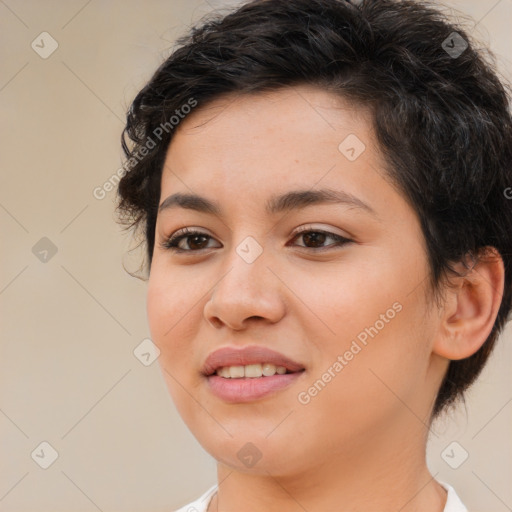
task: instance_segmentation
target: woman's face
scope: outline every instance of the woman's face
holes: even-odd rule
[[[209,453],[224,464],[245,471],[286,475],[317,465],[359,460],[367,453],[377,457],[384,447],[395,449],[424,437],[430,408],[446,365],[431,352],[439,317],[427,309],[426,292],[428,269],[424,241],[415,212],[384,176],[383,164],[366,113],[319,89],[303,86],[270,93],[224,98],[202,109],[200,104],[179,126],[168,151],[163,174],[155,244],[147,297],[147,310],[152,338],[161,351],[159,362],[176,407],[193,434]],[[268,348],[298,364],[284,375],[236,378],[241,375],[272,374],[282,362],[261,351]],[[175,194],[195,194],[215,205],[218,212],[199,207],[201,201],[163,201]],[[204,375],[204,365],[210,353],[227,347],[232,359],[211,358],[208,374],[220,365],[222,375]],[[181,253],[163,246],[172,235],[184,228],[201,232],[175,241]],[[250,347],[256,350],[242,356],[238,350]]]

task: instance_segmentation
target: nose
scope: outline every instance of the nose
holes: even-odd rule
[[[285,315],[284,284],[278,277],[278,273],[264,249],[255,261],[248,262],[233,249],[233,254],[226,260],[224,269],[212,290],[211,295],[204,308],[204,318],[216,328],[227,327],[234,330],[244,330],[251,322],[276,323]]]

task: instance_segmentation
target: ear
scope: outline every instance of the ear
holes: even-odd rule
[[[473,263],[468,267],[465,262],[457,262],[454,267],[463,277],[450,278],[450,284],[445,284],[445,299],[440,315],[440,321],[433,345],[433,352],[447,359],[456,360],[467,358],[477,352],[487,339],[493,327],[502,299],[504,287],[504,265],[500,253],[493,247],[486,247],[479,252],[479,257],[476,261],[470,256],[469,261]]]

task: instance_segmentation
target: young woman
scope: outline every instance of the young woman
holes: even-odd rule
[[[370,512],[453,512],[466,510],[452,486],[434,479],[426,465],[425,449],[432,420],[457,402],[482,369],[510,313],[512,291],[512,123],[505,88],[462,29],[449,23],[437,9],[415,1],[364,0],[356,5],[340,0],[253,0],[224,17],[212,18],[190,32],[136,97],[128,115],[122,143],[127,159],[119,190],[121,221],[140,229],[147,246],[148,291],[147,310],[152,339],[159,348],[161,368],[178,411],[200,444],[218,461],[218,484],[180,511],[251,512]]]

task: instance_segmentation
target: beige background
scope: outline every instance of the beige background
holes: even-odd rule
[[[135,271],[140,253],[126,254],[131,241],[113,220],[113,191],[103,201],[93,198],[93,189],[101,185],[119,168],[121,156],[119,141],[125,112],[131,100],[172,47],[174,39],[202,15],[226,2],[207,0],[91,0],[0,0],[0,59],[1,151],[0,223],[2,231],[0,294],[2,326],[0,361],[0,511],[168,511],[195,498],[215,481],[215,464],[184,426],[169,398],[157,362],[146,367],[132,353],[148,334],[145,306],[145,283],[127,275],[122,264]],[[463,407],[450,424],[439,424],[428,450],[429,465],[437,478],[452,483],[472,511],[501,512],[512,510],[512,409],[511,350],[512,329],[509,324],[486,371],[470,393],[466,412]],[[467,27],[497,53],[502,74],[512,78],[511,48],[512,0],[457,0],[449,3],[472,18]],[[458,469],[452,469],[441,456],[442,451],[455,440],[470,456]],[[30,47],[44,30],[58,42],[58,49],[45,60]],[[60,454],[46,471],[35,462],[45,440]],[[50,239],[58,251],[44,263],[32,251],[42,237]]]

